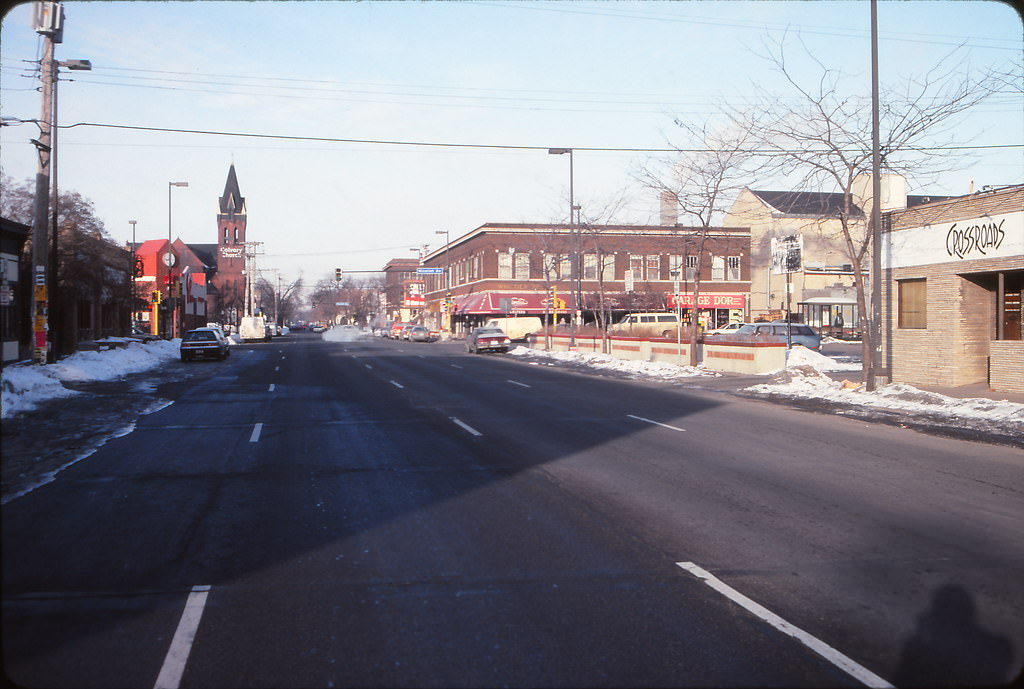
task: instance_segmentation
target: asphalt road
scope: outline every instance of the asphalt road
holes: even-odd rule
[[[627,686],[856,686],[866,684],[969,686],[1006,682],[1019,674],[1024,657],[1024,455],[1017,449],[914,434],[893,427],[670,386],[581,375],[492,355],[466,355],[456,343],[413,344],[371,338],[338,344],[300,333],[240,348],[225,362],[170,363],[190,379],[159,389],[174,404],[138,419],[134,429],[3,508],[3,671],[18,684],[53,687]]]

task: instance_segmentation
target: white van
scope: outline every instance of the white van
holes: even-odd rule
[[[250,316],[242,318],[239,327],[239,335],[243,342],[254,341],[270,341],[271,336],[266,324],[266,320],[261,316]]]
[[[541,319],[535,316],[525,316],[521,317],[504,317],[491,319],[484,323],[484,327],[494,327],[502,329],[511,340],[525,340],[530,333],[542,331],[543,327]]]
[[[628,314],[613,327],[615,331],[624,335],[636,337],[669,337],[674,336],[679,325],[679,318],[676,313],[668,312],[651,312],[649,313],[638,313]]]

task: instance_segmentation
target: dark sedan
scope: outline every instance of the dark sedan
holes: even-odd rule
[[[479,327],[472,330],[469,334],[466,341],[466,346],[467,352],[474,353],[478,353],[488,351],[507,352],[511,344],[511,340],[503,330],[499,328],[489,327]]]

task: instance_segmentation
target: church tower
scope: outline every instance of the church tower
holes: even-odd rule
[[[213,280],[216,299],[214,310],[225,323],[237,324],[244,313],[246,218],[245,199],[240,192],[233,162],[229,169],[223,194],[219,199],[219,211],[217,217],[218,242],[217,247],[217,269]]]

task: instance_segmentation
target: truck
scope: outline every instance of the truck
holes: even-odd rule
[[[530,333],[541,331],[543,327],[541,319],[536,316],[522,316],[518,317],[506,317],[492,318],[485,323],[483,327],[494,327],[502,329],[511,340],[516,340],[520,341],[525,340]]]
[[[239,335],[243,342],[250,341],[270,341],[271,337],[265,318],[261,316],[247,316],[242,318],[239,327]]]

